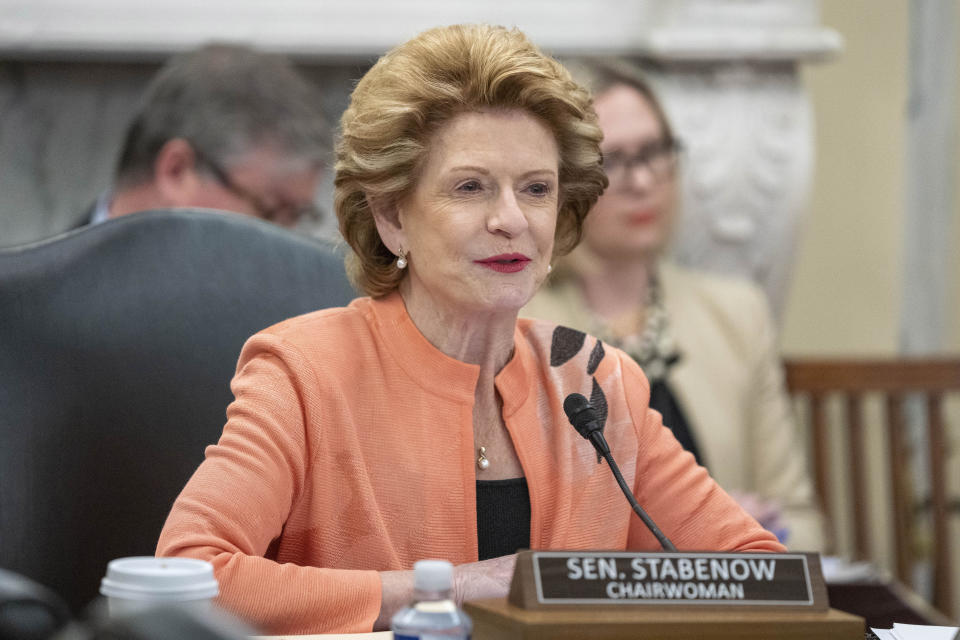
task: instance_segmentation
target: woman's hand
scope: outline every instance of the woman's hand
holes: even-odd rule
[[[512,554],[482,561],[455,566],[453,576],[453,597],[455,601],[459,605],[466,601],[488,598],[506,597],[510,587],[516,561],[516,555]]]
[[[776,500],[764,498],[755,493],[732,490],[728,492],[746,512],[759,522],[761,526],[774,534],[782,544],[785,544],[789,531],[784,521],[781,507]]]
[[[411,602],[413,593],[414,574],[413,570],[403,571],[383,571],[379,572],[381,580],[381,607],[379,615],[373,626],[373,631],[382,631],[389,630],[392,616],[399,610]]]
[[[516,558],[515,554],[482,561],[455,566],[453,574],[452,597],[459,606],[465,601],[486,598],[505,597],[508,593],[514,569]],[[410,603],[413,597],[414,571],[380,571],[382,600],[380,613],[373,626],[374,631],[389,630],[392,616],[399,610]]]

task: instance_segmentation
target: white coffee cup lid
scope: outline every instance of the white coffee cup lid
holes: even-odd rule
[[[218,584],[214,576],[212,565],[206,561],[189,558],[158,558],[147,556],[115,559],[109,562],[106,575],[101,581],[100,592],[104,596],[134,600],[145,600],[167,602],[212,598],[218,595]]]

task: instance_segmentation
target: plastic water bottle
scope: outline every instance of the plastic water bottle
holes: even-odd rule
[[[391,627],[395,640],[470,640],[473,622],[455,603],[451,597],[453,567],[450,562],[443,560],[422,560],[414,564],[414,597],[411,605],[396,613],[392,618]]]

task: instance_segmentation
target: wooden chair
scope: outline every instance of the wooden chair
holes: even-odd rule
[[[828,397],[836,394],[842,397],[848,445],[847,452],[851,484],[850,488],[853,511],[853,545],[855,554],[862,559],[871,558],[871,538],[866,534],[869,521],[864,441],[865,421],[862,401],[869,394],[882,394],[885,406],[885,428],[889,454],[886,466],[890,469],[897,579],[910,585],[913,563],[913,529],[915,516],[928,502],[913,495],[908,471],[910,458],[906,438],[907,423],[904,412],[907,396],[919,396],[923,401],[928,448],[926,452],[931,491],[928,503],[932,512],[932,563],[934,574],[933,605],[953,617],[952,571],[948,528],[950,511],[959,509],[956,499],[951,504],[947,494],[945,468],[948,447],[945,432],[944,397],[951,393],[960,394],[960,358],[935,359],[787,359],[785,363],[786,383],[792,395],[807,403],[813,450],[815,483],[823,508],[834,523],[837,515],[831,496],[829,436],[825,404]]]

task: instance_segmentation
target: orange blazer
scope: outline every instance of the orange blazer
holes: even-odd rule
[[[418,558],[445,558],[456,564],[477,561],[475,447],[471,416],[479,367],[452,359],[431,346],[411,321],[399,294],[379,299],[359,298],[345,308],[322,310],[283,322],[253,336],[244,346],[232,384],[234,396],[220,442],[207,448],[205,459],[174,504],[157,544],[157,556],[183,555],[212,561],[221,587],[220,603],[270,634],[370,631],[381,606],[380,570],[410,569]],[[523,318],[516,324],[514,356],[495,378],[505,420],[527,479],[531,503],[531,549],[658,549],[657,541],[634,515],[605,464],[599,464],[592,446],[579,436],[563,414],[562,402],[569,393],[581,392],[603,408],[606,437],[628,485],[668,537],[682,550],[784,550],[774,537],[749,517],[680,446],[648,404],[649,387],[640,369],[628,356],[582,333]]]

